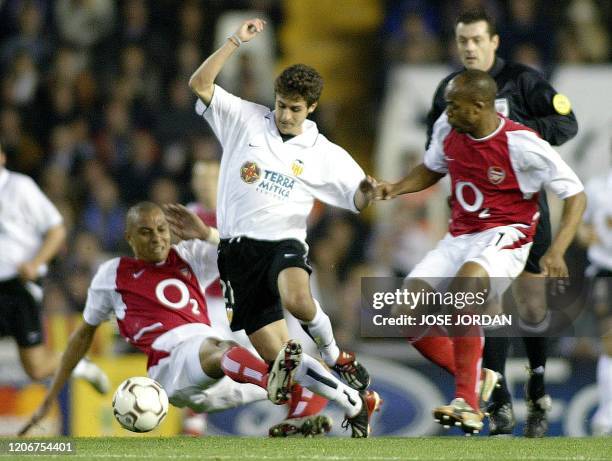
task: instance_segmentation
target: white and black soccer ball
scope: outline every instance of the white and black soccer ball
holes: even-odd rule
[[[122,427],[133,432],[148,432],[156,428],[163,420],[167,414],[168,410],[168,398],[166,393],[159,383],[154,380],[147,377],[133,377],[125,380],[118,387],[113,397],[113,408],[114,416]]]

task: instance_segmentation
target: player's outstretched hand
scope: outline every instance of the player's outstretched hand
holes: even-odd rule
[[[257,18],[247,20],[236,30],[235,35],[243,42],[247,42],[251,40],[258,34],[262,32],[266,23],[264,20]]]
[[[46,416],[51,406],[52,400],[46,399],[38,408],[27,423],[26,423],[18,433],[18,436],[23,436],[25,435]]]
[[[18,268],[18,272],[20,277],[24,282],[33,281],[38,278],[38,270],[39,266],[35,263],[30,261],[29,262],[25,262],[21,264]]]
[[[389,200],[396,197],[396,193],[395,195],[393,184],[384,181],[382,182],[378,182],[376,186],[375,196],[375,200]]]
[[[210,227],[205,224],[197,215],[182,205],[178,204],[167,204],[163,206],[163,210],[170,225],[171,232],[181,240],[199,239],[204,240],[208,239],[210,232]]]

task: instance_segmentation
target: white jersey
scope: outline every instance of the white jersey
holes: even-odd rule
[[[199,99],[196,104],[196,112],[207,120],[223,147],[223,157],[221,163],[217,204],[218,226],[221,238],[244,236],[260,240],[298,239],[303,242],[306,237],[306,221],[316,199],[328,204],[357,212],[354,202],[354,197],[360,183],[365,177],[365,173],[347,152],[320,134],[315,123],[309,120],[304,121],[302,133],[284,143],[276,126],[273,112],[266,107],[240,99],[215,85],[213,99],[208,107]]]
[[[593,226],[594,231],[597,236],[598,241],[589,247],[588,252],[588,258],[595,265],[603,269],[612,270],[612,203],[609,198],[612,194],[612,172],[606,176],[596,177],[587,182],[585,189],[587,196],[587,207],[583,218],[585,222]]]
[[[56,208],[30,177],[4,169],[0,167],[0,281],[12,278],[17,275],[19,265],[32,259],[39,250],[45,235],[49,229],[62,223],[62,217]],[[45,275],[48,266],[44,265],[39,268],[39,276]]]

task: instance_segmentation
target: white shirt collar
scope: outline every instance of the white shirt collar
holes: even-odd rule
[[[501,131],[505,124],[505,118],[500,116],[500,118],[499,116],[500,121],[497,127],[493,132],[486,136],[481,138],[476,138],[467,133],[466,133],[469,138],[476,141],[485,141],[495,136]]]
[[[319,133],[316,123],[311,120],[307,119],[303,122],[302,129],[302,134],[297,135],[285,142],[285,144],[289,144],[307,148],[314,146]],[[274,111],[271,111],[266,117],[268,120],[269,129],[276,137],[282,138],[277,126],[276,125],[274,115]]]

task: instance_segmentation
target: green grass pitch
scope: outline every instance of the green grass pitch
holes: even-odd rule
[[[245,461],[268,460],[356,461],[361,460],[383,461],[438,460],[480,460],[495,461],[518,460],[524,461],[533,460],[612,460],[612,438],[548,438],[540,439],[471,437],[403,438],[384,437],[358,440],[347,438],[318,438],[314,439],[296,438],[280,439],[225,437],[210,436],[201,438],[176,437],[160,438],[80,438],[70,439],[75,444],[76,452],[71,455],[40,455],[11,454],[7,452],[8,439],[2,440],[0,459],[28,459],[45,460],[49,459],[122,460],[228,460]],[[48,439],[62,441],[69,439]]]

